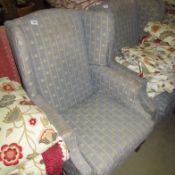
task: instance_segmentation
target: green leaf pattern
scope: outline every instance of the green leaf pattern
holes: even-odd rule
[[[19,165],[13,167],[12,169],[16,169],[10,174],[20,174],[23,168],[25,168],[27,172],[32,172],[31,170],[27,169],[27,165],[23,165],[26,160],[28,160],[30,165],[32,164],[34,172],[33,173],[41,174],[46,174],[45,166],[42,162],[42,157],[40,154],[49,148],[58,141],[57,138],[58,135],[56,130],[53,125],[51,125],[45,113],[35,105],[28,99],[27,95],[23,93],[24,91],[19,84],[18,87],[18,93],[14,92],[8,92],[2,96],[3,92],[1,87],[1,83],[5,81],[0,78],[0,115],[1,113],[0,122],[1,129],[0,134],[0,149],[4,145],[8,145],[12,143],[16,143],[22,147],[23,158],[19,160]],[[1,157],[0,158],[0,175],[7,171],[9,167],[5,166]],[[15,85],[12,87],[16,87],[16,83]],[[1,155],[1,149],[0,151],[0,157]],[[22,169],[21,166],[24,166]],[[24,102],[25,99],[25,104]],[[8,82],[9,83],[9,79]]]

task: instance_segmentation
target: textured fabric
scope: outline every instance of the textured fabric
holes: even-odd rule
[[[64,149],[61,145],[62,144],[60,141],[58,145],[58,143],[54,145],[43,153],[38,155],[37,156],[33,158],[28,160],[17,169],[9,173],[8,175],[23,175],[34,174],[39,175],[37,174],[48,175],[61,175],[63,165],[62,154],[61,150],[62,149]],[[61,146],[61,148],[60,150],[60,146]]]
[[[37,95],[31,100],[35,101],[35,104],[42,109],[44,109],[44,110],[48,117],[50,122],[51,122],[52,125],[53,123],[56,128],[59,128],[59,132],[60,136],[65,138],[66,137],[72,133],[72,129],[70,127],[63,119],[61,115],[57,112],[56,108],[55,108],[48,103],[44,98],[39,95]]]
[[[115,93],[120,91],[124,85],[117,82],[113,75],[111,80],[109,74],[102,79],[106,83],[100,82],[101,78],[100,74],[95,74],[87,62],[90,54],[85,52],[97,52],[88,48],[90,43],[87,36],[94,33],[84,29],[87,23],[87,18],[91,22],[92,18],[90,12],[82,12],[78,11],[50,9],[34,13],[25,17],[6,23],[13,48],[25,86],[36,103],[45,110],[47,114],[51,113],[49,120],[54,123],[57,129],[62,123],[61,132],[70,152],[70,160],[65,165],[64,171],[71,175],[75,173],[83,175],[96,174],[103,175],[109,172],[129,155],[148,135],[151,131],[153,126],[153,122],[150,115],[144,112],[143,108],[139,105],[134,108],[127,106],[127,100],[121,101],[128,98],[133,97],[134,102],[137,95],[136,103],[138,103],[139,88],[129,93],[128,97],[126,98],[127,94],[123,93]],[[104,29],[104,31],[110,31],[108,35],[101,39],[103,33],[98,34],[98,30],[94,28],[96,39],[100,39],[107,47],[110,42],[105,40],[111,40],[111,36],[110,29]],[[111,20],[112,16],[109,12],[93,12],[96,23],[101,16],[105,20]],[[111,21],[105,22],[101,21],[97,24],[110,24],[105,27],[113,27]],[[106,59],[110,54],[108,48],[104,48],[103,54],[107,54]],[[88,135],[93,140],[90,144],[88,138],[83,137]],[[112,90],[111,94],[116,95],[112,99],[109,90]],[[112,71],[111,69],[105,66],[96,66],[103,67]],[[49,89],[48,93],[44,93],[46,89]],[[50,106],[54,106],[53,112]],[[111,82],[114,81],[115,87]],[[102,48],[100,45],[96,48]],[[87,14],[90,16],[83,17]],[[102,91],[104,95],[101,95]]]
[[[112,61],[113,63],[114,55],[120,54],[120,48],[127,45],[130,46],[134,45],[137,43],[138,39],[138,27],[136,11],[136,3],[132,0],[110,0],[108,1],[104,1],[103,5],[92,8],[92,10],[97,11],[111,11],[114,18],[115,27],[114,25],[115,31],[114,42],[114,46],[112,47],[116,48],[112,50],[112,53],[110,53],[110,57],[108,58],[108,62],[110,65]]]
[[[32,74],[35,79],[31,78],[28,82],[24,83],[32,86],[31,84],[35,85],[35,87],[47,101],[61,111],[75,104],[81,102],[85,98],[89,96],[92,92],[92,88],[91,81],[87,64],[87,56],[84,39],[81,20],[81,14],[74,11],[66,11],[55,9],[43,11],[41,11],[38,13],[34,13],[18,20],[18,19],[12,22],[7,22],[7,25],[13,26],[12,34],[19,33],[15,36],[16,38],[11,42],[15,43],[15,47],[20,48],[24,47],[28,50],[22,55],[21,51],[15,52],[17,58],[20,63],[19,68],[24,70],[26,66],[30,67],[25,71],[25,74]],[[27,62],[22,63],[25,59]]]
[[[145,88],[141,83],[135,80],[131,77],[126,77],[126,76],[125,72],[120,71],[120,72],[115,71],[107,67],[91,66],[92,72],[93,72],[93,76],[96,87],[96,89],[100,91],[101,93],[106,94],[120,103],[121,103],[128,108],[138,111],[145,117],[147,118],[151,118],[150,115],[146,114],[145,110],[154,115],[155,111],[155,108],[152,100],[148,97],[146,93]]]
[[[31,159],[26,161],[26,162],[22,164],[17,168],[9,173],[7,174],[10,175],[19,175],[34,174],[41,174],[42,172],[42,175],[46,175],[47,174],[46,171],[45,164],[43,162],[43,158],[41,154],[40,154],[35,157]],[[5,175],[7,175],[6,173]]]
[[[99,174],[104,175],[108,174],[112,169],[120,164],[127,156],[130,153],[146,138],[152,129],[153,123],[151,120],[145,118],[138,113],[128,109],[122,105],[104,96],[98,94],[92,96],[83,103],[76,106],[68,110],[62,114],[65,119],[73,128],[76,132],[80,150],[86,159],[93,168],[95,174]]]
[[[110,50],[108,59],[107,61],[109,65],[112,65],[113,64],[115,55],[119,55],[120,53],[120,48],[127,45],[130,46],[132,46],[136,44],[139,38],[138,37],[138,23],[136,10],[136,4],[134,0],[110,0],[106,1],[104,0],[102,4],[91,8],[92,11],[101,11],[108,12],[112,13],[112,15],[114,19],[114,31],[115,29],[114,35],[115,35],[113,39],[114,40],[113,45]]]
[[[11,81],[7,78],[0,78],[0,96],[3,95],[0,99],[0,111],[1,115],[0,122],[1,129],[0,136],[0,145],[1,149],[0,154],[0,164],[1,168],[0,170],[0,174],[5,175],[12,171],[11,170],[15,169],[20,173],[20,167],[24,165],[26,161],[31,160],[35,162],[34,158],[42,153],[56,143],[59,143],[61,150],[61,155],[59,152],[57,153],[61,160],[64,161],[68,159],[69,157],[68,151],[62,139],[58,136],[58,132],[55,128],[49,121],[45,113],[29,99],[25,92],[19,83]],[[29,172],[34,171],[38,173],[42,168],[42,173],[45,173],[45,167],[41,162],[37,165],[33,162],[33,169]],[[24,172],[29,170],[23,168]],[[62,169],[62,166],[57,166]],[[44,154],[46,157],[47,153]]]
[[[97,12],[91,11],[87,11],[83,16],[84,26],[86,39],[87,47],[88,47],[89,61],[90,64],[103,65],[107,65],[107,60],[112,57],[113,57],[112,52],[114,45],[114,41],[115,35],[114,37],[115,32],[114,27],[114,20],[111,13],[106,11],[95,11]]]
[[[164,117],[166,117],[173,112],[175,112],[175,91],[172,91],[174,92],[170,94],[166,92],[165,92],[155,97],[153,100],[156,107],[156,111],[157,111],[156,113],[155,120],[158,121],[162,119]]]
[[[169,14],[168,13],[163,21],[164,23],[169,24],[175,24],[175,15]]]
[[[101,4],[102,0],[69,0],[71,1],[63,0],[47,0],[48,3],[53,7],[60,8],[75,9],[86,9],[86,10],[90,8],[92,6],[94,6],[98,4]]]
[[[175,51],[175,23],[174,25],[172,24],[166,24],[159,22],[148,22],[144,29],[144,31],[149,33],[150,35],[163,41],[168,43],[171,46],[169,47],[173,47],[172,50],[173,50],[174,47],[174,49]]]
[[[91,8],[91,10],[98,11],[109,11],[113,13],[115,24],[115,34],[114,45],[115,49],[112,50],[111,57],[109,57],[108,61],[110,66],[113,66],[114,62],[114,56],[112,55],[119,55],[121,54],[120,49],[123,47],[130,47],[136,45],[138,42],[139,38],[146,34],[143,33],[143,29],[146,23],[151,20],[156,20],[163,19],[164,15],[164,4],[162,0],[110,0],[104,0],[102,4]]]
[[[20,78],[17,70],[16,65],[14,61],[9,43],[6,32],[5,27],[1,26],[0,27],[0,77],[6,77],[4,76],[11,78],[9,79],[14,80],[20,82]]]
[[[72,161],[70,160],[69,160],[65,162],[63,169],[63,175],[69,175],[67,174],[72,175],[70,174],[80,175],[80,173],[74,165]]]
[[[66,137],[66,139],[64,139],[66,143],[67,144],[70,151],[70,159],[69,161],[65,163],[64,168],[63,168],[66,173],[70,175],[75,175],[73,174],[79,175],[77,174],[85,175],[89,175],[93,174],[93,170],[94,171],[83,155],[81,153],[79,147],[79,143],[77,139],[77,134],[74,132],[70,137]]]
[[[115,55],[119,55],[120,53],[120,48],[127,45],[128,46],[132,46],[136,44],[138,40],[138,26],[137,15],[136,10],[137,12],[137,7],[135,1],[133,0],[110,0],[109,3],[109,8],[111,8],[112,13],[113,11],[115,22]],[[113,57],[112,59],[114,59]]]
[[[164,0],[165,2],[165,8],[166,14],[170,14],[175,15],[175,1],[173,0]]]
[[[139,36],[141,37],[146,34],[143,31],[144,27],[148,21],[160,21],[164,18],[165,14],[165,9],[163,0],[136,0],[137,4],[137,14],[139,18]]]
[[[107,0],[109,1],[105,1],[101,4],[91,8],[91,10],[98,11],[109,11],[113,13],[115,24],[115,50],[112,51],[116,54],[114,55],[119,55],[120,53],[120,49],[125,46],[131,46],[136,45],[139,39],[139,38],[143,36],[143,29],[146,23],[151,20],[159,20],[164,18],[164,4],[162,0],[141,0],[143,1],[137,0]],[[113,61],[114,57],[113,57],[109,59],[109,63],[113,65]]]
[[[165,9],[163,0],[135,0],[136,8],[131,0],[126,1],[114,0],[104,1],[103,4],[92,8],[92,10],[98,11],[102,10],[103,11],[112,11],[115,21],[115,32],[117,37],[115,37],[116,49],[112,51],[117,55],[120,55],[120,49],[123,47],[136,45],[139,38],[145,35],[143,29],[147,22],[153,20],[153,21],[160,20],[160,21],[164,18],[165,14]],[[174,93],[168,95],[167,93],[160,95],[155,99],[153,99],[155,105],[152,105],[152,100],[148,99],[146,94],[144,91],[141,97],[142,101],[145,108],[148,112],[149,110],[151,114],[154,114],[155,120],[159,119],[159,121],[162,117],[167,115],[167,111],[172,111],[174,107],[172,102],[174,98]],[[142,79],[137,76],[137,74],[114,62],[114,57],[110,57],[108,61],[110,66],[118,72],[121,72],[129,77],[129,79],[140,83],[146,87],[146,82]],[[156,108],[157,114],[152,113],[152,108]]]
[[[53,146],[43,153],[42,153],[44,164],[45,162],[46,167],[46,171],[48,175],[61,175],[62,171],[63,164],[62,155],[63,157],[62,152],[58,143],[54,145]]]
[[[130,69],[138,74],[138,76],[145,78],[147,81],[147,92],[148,96],[152,98],[166,91],[170,93],[172,93],[175,88],[175,56],[174,58],[175,52],[175,48],[171,47],[169,44],[164,42],[159,39],[156,39],[151,36],[145,38],[141,44],[136,47],[132,48],[122,48],[123,57],[116,57],[116,61],[121,64]]]
[[[98,6],[92,8],[92,10],[97,11],[110,11],[114,17],[115,29],[114,44],[114,48],[110,54],[110,57],[108,58],[108,62],[110,66],[114,64],[114,55],[119,55],[121,54],[120,49],[125,46],[131,46],[136,45],[139,39],[138,30],[139,32],[139,22],[137,12],[137,3],[134,1],[136,0],[111,0],[107,1],[104,1],[104,3],[102,5]]]

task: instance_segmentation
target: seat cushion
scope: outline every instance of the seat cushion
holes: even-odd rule
[[[62,115],[66,121],[70,124],[76,133],[78,138],[78,142],[80,150],[83,155],[95,172],[95,174],[105,175],[109,173],[114,167],[118,165],[148,136],[151,131],[153,127],[153,122],[137,113],[126,108],[122,105],[111,99],[98,93],[99,94],[95,94],[81,104],[77,105],[66,111],[62,113]]]

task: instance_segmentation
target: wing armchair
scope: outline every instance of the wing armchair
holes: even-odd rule
[[[70,160],[65,165],[64,169],[67,174],[77,174],[88,175],[93,174],[104,175],[109,174],[112,169],[120,164],[152,131],[154,123],[149,114],[145,112],[140,101],[140,94],[143,88],[136,82],[131,80],[118,71],[113,70],[107,66],[107,58],[112,54],[112,50],[114,38],[114,24],[113,15],[109,12],[87,12],[57,9],[50,9],[37,12],[15,20],[6,22],[6,26],[13,50],[21,75],[23,83],[29,95],[35,103],[47,113],[50,120],[58,129],[68,146],[70,151]]]

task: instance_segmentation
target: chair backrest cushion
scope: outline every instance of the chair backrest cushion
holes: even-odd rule
[[[92,88],[91,77],[89,68],[87,51],[85,41],[82,20],[82,15],[80,11],[65,10],[59,9],[50,9],[36,12],[21,18],[11,21],[6,22],[6,26],[8,31],[9,37],[11,41],[13,50],[19,67],[24,85],[30,96],[34,97],[38,92],[52,105],[58,109],[58,111],[62,111],[75,104],[80,102],[92,94],[93,90]]]
[[[109,3],[109,9],[110,7],[114,15],[115,23],[115,35],[116,43],[115,41],[116,47],[115,55],[119,55],[122,47],[131,46],[135,45],[138,41],[138,22],[136,12],[137,8],[136,4],[134,0],[110,0]]]
[[[141,37],[146,34],[143,31],[144,27],[148,21],[153,20],[161,20],[164,16],[164,5],[163,0],[108,0],[104,0],[102,4],[98,6],[91,8],[91,10],[98,11],[108,11],[112,12],[113,18],[114,16],[115,30],[114,45],[113,53],[111,53],[111,56],[108,61],[109,65],[111,65],[115,64],[113,55],[120,55],[121,53],[121,48],[126,46],[131,47],[135,46],[138,42],[140,38]],[[101,61],[101,63],[105,63],[103,62]]]

